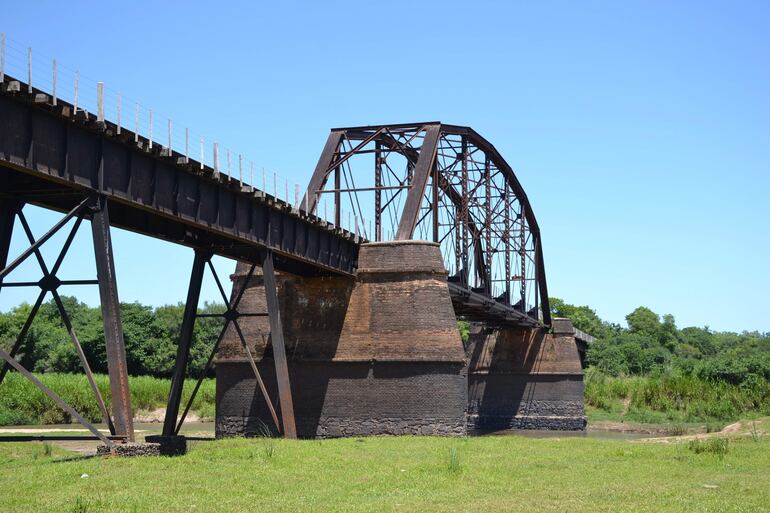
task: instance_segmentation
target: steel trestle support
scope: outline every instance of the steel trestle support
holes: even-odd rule
[[[179,410],[190,350],[203,277],[205,269],[209,256],[201,250],[195,250],[194,259],[183,317],[175,364],[167,406],[163,429],[163,436],[174,435],[176,430],[176,421]]]
[[[119,302],[111,238],[107,200],[102,196],[94,210],[91,223],[96,265],[105,338],[109,379],[112,399],[112,406],[115,428],[118,434],[126,436],[129,441],[134,441],[133,417],[128,379],[128,373],[123,330],[119,307]]]
[[[229,298],[211,261],[212,253],[196,248],[177,353],[163,429],[163,436],[173,436],[178,435],[202,383],[212,366],[219,347],[231,324],[240,341],[278,431],[288,438],[296,438],[296,431],[292,399],[276,290],[276,282],[271,251],[267,251],[263,259],[263,276],[265,284],[268,313],[243,313],[238,310],[249,280],[254,276],[255,264],[251,265],[242,287]],[[280,420],[239,323],[239,317],[269,316],[281,411]],[[194,387],[180,418],[177,421],[192,342],[195,320],[199,317],[217,317],[223,319],[224,323],[201,374]],[[198,314],[197,310],[203,276],[207,264],[227,309],[222,314]]]
[[[0,351],[0,356],[4,361],[0,376],[0,384],[10,368],[14,368],[74,418],[110,447],[113,439],[133,441],[134,437],[128,385],[128,378],[114,267],[105,199],[86,197],[40,238],[36,240],[25,217],[20,204],[4,198],[0,206],[0,276],[5,277],[31,255],[36,257],[44,278],[36,282],[5,283],[6,286],[38,286],[41,290],[10,352]],[[49,389],[17,361],[15,357],[25,341],[30,328],[49,291],[61,316],[62,321],[75,348],[103,418],[109,428],[111,436],[107,437],[103,435],[54,392]],[[57,290],[61,284],[82,285],[95,283],[99,285],[105,329],[105,335],[113,408],[117,422],[113,423],[112,419],[95,381],[89,364],[63,302]],[[91,213],[92,217],[94,248],[97,263],[97,280],[59,280],[57,273],[72,243],[83,218]],[[53,266],[49,269],[39,248],[74,218],[74,223]],[[13,226],[17,217],[30,244],[11,264],[6,264]]]

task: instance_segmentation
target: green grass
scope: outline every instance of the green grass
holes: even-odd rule
[[[513,435],[474,438],[388,437],[318,441],[292,441],[268,439],[234,439],[193,444],[189,454],[181,457],[69,459],[56,447],[48,456],[39,444],[0,444],[0,488],[17,492],[0,494],[0,512],[70,511],[91,512],[314,512],[469,511],[608,512],[623,511],[646,512],[674,511],[691,512],[765,512],[770,504],[770,447],[766,436],[758,442],[747,436],[731,440],[727,452],[688,449],[687,444],[659,444],[580,438],[530,439]]]
[[[2,393],[0,393],[0,425],[45,424],[69,423],[71,419],[51,400],[26,379],[17,373],[9,373],[2,384]],[[44,384],[58,394],[79,413],[91,421],[99,421],[101,416],[96,402],[85,375],[47,373],[36,375]],[[150,411],[158,408],[165,407],[171,380],[141,376],[128,378],[134,411]],[[196,412],[202,417],[214,418],[215,384],[213,379],[206,379],[202,384],[192,408]],[[95,379],[109,408],[110,398],[108,376],[96,374]],[[185,404],[194,386],[195,380],[186,380],[183,397]]]
[[[704,423],[713,428],[720,423],[728,423],[747,416],[770,414],[770,383],[763,379],[751,386],[735,385],[723,382],[717,382],[701,379],[694,376],[675,373],[664,374],[663,376],[609,377],[590,367],[585,374],[585,401],[589,420],[605,420],[626,421],[650,424],[683,424]]]

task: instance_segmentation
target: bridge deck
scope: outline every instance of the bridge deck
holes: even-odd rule
[[[336,228],[319,218],[306,214],[275,198],[157,144],[124,129],[117,135],[117,127],[109,122],[99,124],[94,116],[80,111],[75,116],[72,105],[60,100],[52,107],[46,94],[38,91],[28,94],[26,85],[8,88],[12,80],[7,77],[0,87],[0,192],[19,201],[57,210],[69,210],[90,194],[104,195],[110,202],[111,224],[135,232],[194,247],[211,248],[217,254],[246,261],[261,263],[261,249],[273,249],[276,269],[301,275],[335,274],[350,275],[354,273],[360,238],[349,232]]]
[[[7,77],[0,85],[0,194],[17,201],[60,211],[69,211],[89,195],[104,195],[110,202],[110,223],[117,227],[191,247],[208,249],[216,254],[261,265],[264,249],[274,250],[276,270],[306,276],[355,274],[359,244],[365,240],[226,175],[124,129],[118,134],[117,126],[108,121],[99,123],[95,117],[61,100],[53,107],[48,94],[38,90],[28,93],[27,85]],[[502,325],[538,326],[539,322],[509,305],[455,283],[448,284],[457,315],[469,320]]]

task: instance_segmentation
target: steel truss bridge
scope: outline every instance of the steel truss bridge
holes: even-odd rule
[[[438,242],[444,256],[450,294],[458,317],[495,326],[549,327],[551,323],[540,233],[531,205],[515,174],[496,149],[473,129],[434,122],[332,129],[300,205],[290,204],[149,139],[85,111],[6,75],[0,85],[0,287],[34,287],[39,291],[28,318],[9,351],[1,350],[0,384],[10,368],[16,368],[109,447],[117,440],[134,440],[124,345],[110,231],[111,226],[191,247],[195,253],[163,435],[177,435],[198,389],[197,385],[181,418],[177,420],[203,275],[207,266],[214,275],[226,305],[223,330],[208,361],[209,368],[228,325],[233,324],[246,347],[238,322],[239,317],[259,315],[269,316],[283,418],[281,427],[288,437],[296,433],[273,270],[303,276],[355,276],[359,244],[371,241],[421,239]],[[27,371],[16,359],[39,308],[50,294],[58,307],[111,434],[105,436]],[[58,291],[61,285],[99,285],[112,398],[112,414],[107,410]],[[209,259],[217,254],[264,268],[268,312],[240,312],[238,306],[243,290],[230,301]],[[97,272],[96,279],[65,279],[58,271],[83,220],[90,220]],[[28,204],[62,212],[63,218],[36,240],[22,209]],[[56,262],[46,262],[39,248],[65,227],[70,232]],[[35,282],[12,281],[12,271],[30,257],[38,261],[42,278]],[[10,260],[10,240],[18,221],[30,245]],[[353,231],[340,228],[344,211],[356,218]]]

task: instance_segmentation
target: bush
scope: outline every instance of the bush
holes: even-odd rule
[[[728,453],[729,445],[728,439],[714,437],[716,438],[700,439],[689,440],[688,449],[696,454],[700,454],[707,453],[716,455],[721,459]]]
[[[704,379],[676,371],[665,372],[658,376],[611,377],[595,368],[587,368],[584,375],[586,405],[594,407],[606,412],[623,412],[622,404],[628,406],[625,415],[629,420],[648,423],[733,421],[748,413],[763,413],[770,410],[770,383],[759,377],[747,379],[740,385]]]
[[[17,373],[13,372],[8,374],[0,388],[0,425],[51,424],[69,423],[73,420],[41,391],[25,378]],[[97,422],[102,421],[100,411],[85,376],[81,375],[48,373],[37,376],[46,386],[54,391],[88,421]],[[141,376],[137,377],[131,376],[129,382],[133,410],[152,410],[165,407],[170,387],[170,380]],[[203,417],[214,417],[215,385],[213,378],[204,380],[191,409]],[[109,410],[111,404],[108,375],[95,375],[95,380]],[[188,400],[196,380],[186,380],[183,395],[183,405]]]

